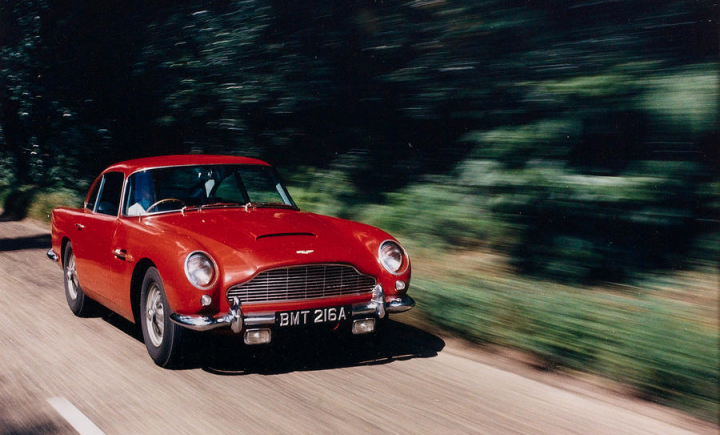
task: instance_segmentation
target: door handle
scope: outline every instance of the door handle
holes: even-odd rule
[[[75,223],[75,227],[76,226],[78,230],[81,230],[85,228],[85,226],[84,225],[79,223]]]
[[[127,253],[125,250],[121,249],[118,248],[113,251],[113,255],[120,260],[121,260],[125,261],[127,257]]]

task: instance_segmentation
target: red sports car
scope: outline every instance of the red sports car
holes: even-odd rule
[[[165,367],[179,362],[187,329],[198,331],[226,329],[243,336],[246,345],[269,343],[273,335],[303,328],[309,335],[321,328],[363,334],[375,333],[377,323],[391,314],[410,310],[416,302],[407,295],[410,277],[410,260],[404,248],[391,235],[368,225],[300,211],[270,164],[255,159],[226,156],[189,155],[146,158],[112,164],[93,183],[81,209],[57,208],[52,212],[52,246],[47,255],[63,268],[66,299],[74,315],[86,316],[96,301],[133,322],[140,323],[147,350],[156,364]]]

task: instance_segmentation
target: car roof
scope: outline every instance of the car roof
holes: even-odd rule
[[[104,172],[114,171],[117,172],[122,172],[128,175],[135,172],[153,168],[176,166],[203,165],[236,164],[257,165],[270,166],[266,162],[253,158],[222,155],[213,155],[192,154],[188,155],[171,155],[142,158],[125,161],[114,164],[108,167]]]

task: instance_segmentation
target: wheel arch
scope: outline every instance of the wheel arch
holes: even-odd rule
[[[61,244],[60,261],[62,266],[64,267],[65,255],[66,248],[69,243],[70,245],[70,239],[66,236],[65,235],[62,239]]]
[[[147,271],[151,267],[156,267],[154,263],[148,258],[143,258],[138,261],[133,271],[131,280],[130,299],[134,322],[138,324],[140,317],[140,300],[143,280]]]

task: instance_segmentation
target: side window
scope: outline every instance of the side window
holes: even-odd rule
[[[119,210],[124,174],[117,172],[110,172],[105,174],[103,180],[95,211],[107,215],[117,216]]]
[[[139,172],[129,176],[126,184],[123,215],[128,216],[137,216],[145,214],[150,205],[156,202],[155,185],[153,177],[151,172]]]
[[[94,210],[98,194],[98,192],[102,183],[102,179],[98,179],[93,185],[91,192],[88,196],[87,201],[85,208],[91,211]]]

